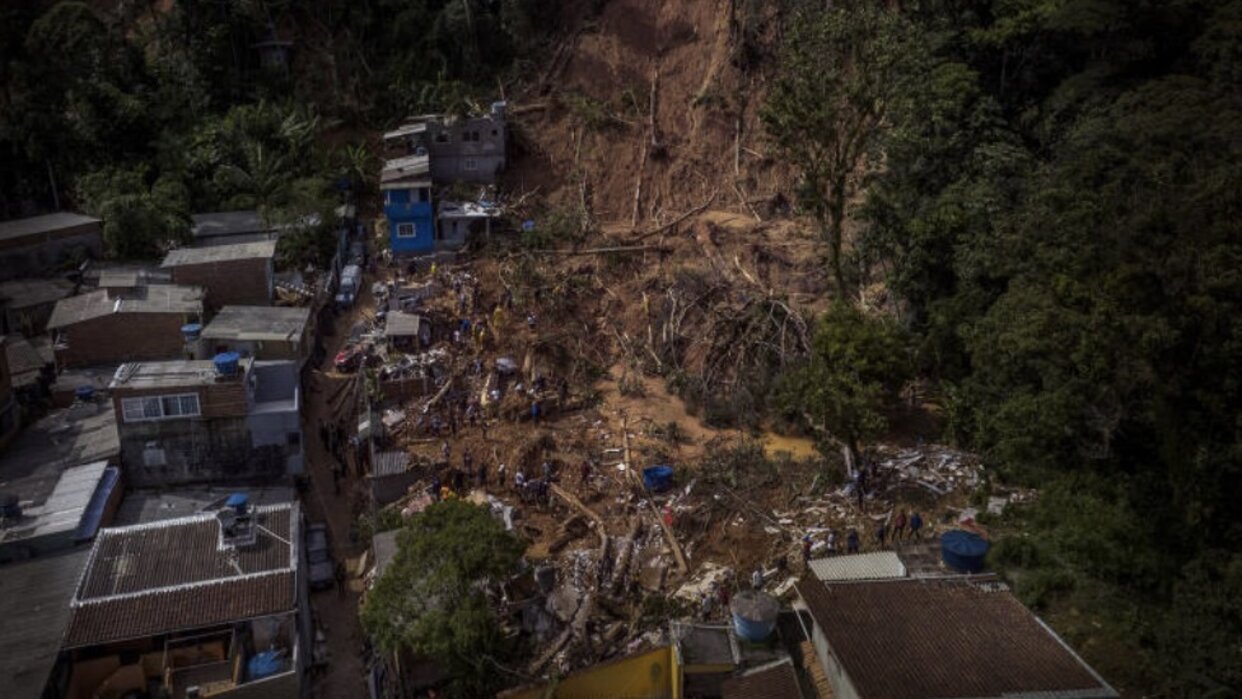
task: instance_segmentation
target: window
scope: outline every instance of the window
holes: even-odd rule
[[[476,130],[472,131],[462,131],[462,142],[478,142],[480,139],[480,132]]]
[[[199,400],[197,394],[179,394],[166,396],[147,396],[122,399],[122,407],[123,417],[126,422],[133,422],[199,416],[200,412]]]
[[[425,203],[429,202],[429,189],[425,187],[417,189],[418,195],[418,201],[421,203]]]
[[[397,237],[403,238],[416,237],[416,232],[415,225],[412,223],[401,223],[397,225]]]
[[[477,171],[478,167],[477,160],[473,158],[464,158],[462,167],[464,171]]]
[[[438,143],[450,143],[450,136],[448,132],[438,132],[435,136],[435,141]]]

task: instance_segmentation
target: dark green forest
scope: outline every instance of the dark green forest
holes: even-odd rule
[[[0,19],[0,217],[15,217],[58,208],[78,208],[106,219],[105,237],[111,251],[121,257],[149,255],[162,243],[186,234],[191,212],[255,207],[274,221],[296,221],[318,212],[327,223],[344,179],[357,190],[372,173],[377,162],[365,146],[365,128],[378,128],[412,112],[466,108],[477,95],[494,95],[497,83],[552,25],[546,4],[527,0],[480,2],[182,0],[170,3],[140,2],[105,5],[71,1],[3,3]],[[287,40],[297,71],[262,63],[261,44]]]
[[[827,263],[839,300],[878,280],[887,287],[893,317],[874,322],[840,303],[829,314],[841,331],[821,330],[808,363],[788,384],[813,380],[825,417],[846,413],[844,439],[865,442],[883,431],[872,416],[913,374],[931,386],[945,418],[942,439],[982,453],[994,478],[1040,489],[1038,501],[988,523],[1004,533],[992,556],[1026,602],[1045,613],[1108,678],[1153,695],[1198,697],[1242,695],[1242,285],[1242,0],[929,0],[922,2],[786,2],[780,30],[756,55],[772,77],[763,118],[772,147],[801,177],[793,197],[830,245]],[[181,0],[162,12],[141,1],[108,11],[80,2],[0,4],[0,217],[74,207],[106,218],[106,241],[116,257],[142,257],[187,232],[192,211],[251,207],[290,222],[315,212],[328,222],[344,187],[364,191],[375,164],[364,135],[412,112],[463,109],[542,61],[548,36],[564,31],[556,4],[537,0],[402,1]],[[270,38],[296,40],[297,73],[262,66],[252,46]],[[833,369],[871,357],[864,372]]]
[[[885,277],[916,340],[919,371],[938,385],[947,415],[947,437],[982,452],[1005,478],[1041,488],[1040,503],[1019,515],[994,555],[1029,602],[1042,606],[1060,598],[1103,626],[1092,632],[1127,650],[1107,671],[1132,673],[1156,692],[1182,696],[1234,696],[1242,692],[1242,522],[1236,502],[1242,491],[1242,222],[1242,3],[1234,1],[1001,0],[913,3],[898,21],[872,22],[858,33],[899,51],[890,91],[882,87],[883,121],[863,187],[862,232],[851,268]],[[794,55],[817,47],[793,31]]]
[[[992,555],[1027,602],[1051,614],[1104,672],[1131,688],[1178,696],[1235,696],[1242,692],[1242,524],[1236,502],[1242,491],[1242,325],[1242,165],[1242,1],[1031,0],[949,1],[910,3],[793,3],[780,46],[781,65],[764,116],[774,144],[801,176],[796,198],[828,242],[828,262],[839,298],[854,298],[858,286],[882,280],[913,347],[917,374],[932,382],[944,412],[946,439],[981,452],[1002,480],[1040,488],[1040,501],[991,523],[1006,533]],[[892,332],[837,307],[817,334],[809,366],[795,374],[796,400],[849,444],[883,432],[873,419],[895,392],[896,363],[877,358]],[[851,222],[857,231],[853,247],[846,240]]]

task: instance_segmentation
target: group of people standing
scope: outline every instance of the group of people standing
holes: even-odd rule
[[[887,518],[878,523],[874,531],[874,542],[877,550],[882,550],[893,544],[907,540],[921,541],[924,522],[920,513],[901,509],[892,517],[891,526]],[[830,530],[825,539],[826,555],[833,556],[840,553],[851,554],[859,553],[861,549],[861,538],[857,528],[849,528],[841,548],[837,530]],[[802,552],[804,564],[810,561],[814,544],[813,538],[808,534],[802,538]]]

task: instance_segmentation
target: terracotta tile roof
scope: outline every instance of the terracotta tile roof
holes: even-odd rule
[[[890,699],[1020,696],[1114,697],[1118,695],[1065,644],[1002,585],[992,580],[969,580],[956,578],[833,583],[803,580],[796,587],[842,669],[862,698],[879,697]]]
[[[748,674],[726,680],[721,686],[722,699],[799,699],[803,696],[792,664],[786,660]]]
[[[164,590],[142,595],[106,599],[74,606],[63,647],[72,648],[145,637],[181,630],[198,628],[287,612],[296,607],[295,573],[287,571],[193,587]]]
[[[72,613],[65,639],[65,647],[77,647],[212,625],[294,610],[297,604],[295,580],[298,555],[298,505],[286,503],[255,508],[256,535],[254,544],[235,548],[222,545],[215,513],[209,513],[100,531],[71,605]]]

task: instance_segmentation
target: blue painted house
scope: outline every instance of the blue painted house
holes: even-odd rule
[[[386,161],[381,177],[381,187],[384,197],[384,211],[389,223],[390,244],[394,255],[416,254],[430,252],[435,249],[435,217],[431,194],[432,184],[429,169],[429,157],[423,153]]]

